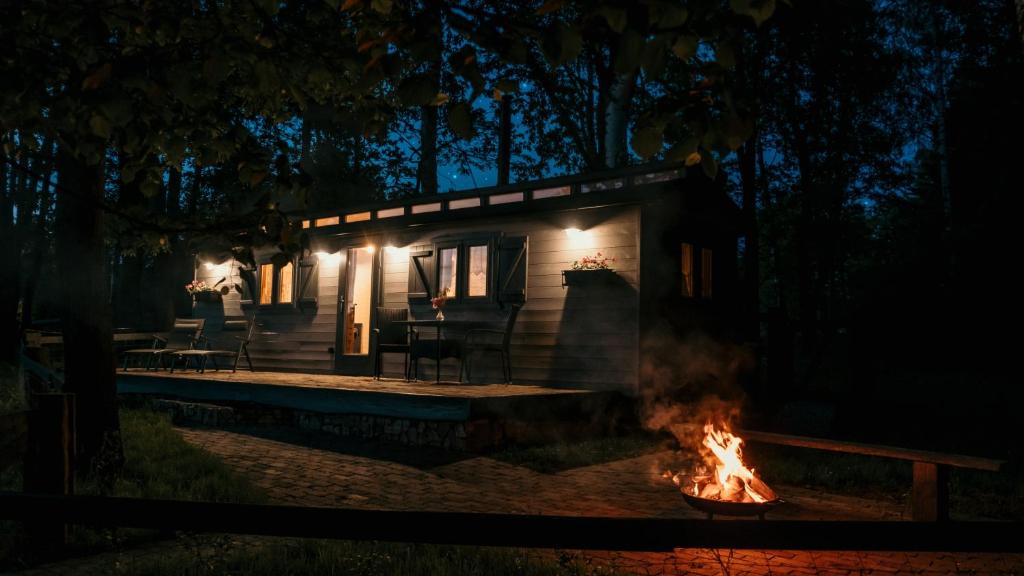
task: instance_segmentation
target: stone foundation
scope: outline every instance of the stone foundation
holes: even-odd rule
[[[490,420],[468,421],[469,422],[420,420],[353,414],[326,414],[256,405],[239,405],[229,406],[165,399],[154,399],[147,404],[154,410],[170,414],[175,423],[190,423],[213,427],[259,425],[287,426],[345,437],[376,439],[412,446],[427,446],[461,451],[468,450],[474,451],[501,445],[504,437],[501,424]]]

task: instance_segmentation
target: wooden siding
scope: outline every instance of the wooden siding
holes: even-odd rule
[[[211,342],[216,343],[220,339],[220,331],[224,316],[245,316],[250,318],[256,313],[258,326],[249,350],[254,366],[260,370],[328,371],[333,368],[333,354],[329,351],[335,347],[337,314],[338,266],[320,265],[318,277],[318,307],[300,309],[296,306],[286,305],[271,308],[248,305],[243,309],[240,296],[234,289],[219,302],[210,303],[200,302],[194,305],[193,316],[207,319],[206,330]],[[225,276],[230,276],[226,284],[243,283],[237,272],[238,264],[229,260],[213,270],[209,270],[202,263],[196,270],[197,279],[212,285]]]
[[[460,221],[457,226],[433,227],[403,241],[406,246],[429,244],[436,236],[496,232],[508,235],[524,235],[529,238],[528,299],[520,313],[513,333],[511,354],[513,382],[599,390],[616,390],[634,394],[637,388],[638,350],[638,303],[639,208],[634,207],[588,210],[587,222],[592,223],[579,238],[570,240],[564,229],[578,226],[575,213],[570,212],[476,221]],[[408,251],[398,250],[383,254],[382,306],[410,308],[407,298]],[[562,271],[571,268],[572,261],[598,253],[616,259],[610,264],[618,276],[618,282],[608,285],[563,286]],[[503,314],[495,303],[484,305],[451,305],[444,311],[448,319],[488,317],[499,323]],[[473,357],[473,381],[500,381],[500,360],[496,353]],[[401,354],[384,356],[385,375],[400,376],[403,367]],[[459,364],[448,359],[442,365],[442,377],[455,379]],[[428,305],[412,304],[413,317],[428,318],[435,314]],[[434,362],[420,361],[420,378],[434,377]]]

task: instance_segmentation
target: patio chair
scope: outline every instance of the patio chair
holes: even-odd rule
[[[375,341],[372,345],[375,351],[375,357],[373,373],[374,379],[380,379],[382,374],[382,357],[384,353],[402,353],[404,358],[404,366],[403,373],[406,379],[409,380],[409,363],[410,347],[408,326],[395,322],[408,320],[409,312],[407,308],[396,308],[376,307],[377,326],[371,334]]]
[[[512,380],[510,354],[510,344],[511,336],[521,304],[511,305],[503,330],[497,329],[476,328],[468,330],[465,335],[463,345],[463,362],[460,368],[460,381],[464,370],[467,382],[471,380],[471,358],[474,353],[493,352],[499,353],[501,357],[503,379],[506,384],[510,384]]]
[[[130,349],[123,352],[123,370],[127,372],[130,357],[140,358],[144,360],[144,368],[148,370],[162,367],[164,358],[171,353],[193,349],[200,340],[205,324],[205,319],[181,318],[176,318],[172,329],[163,335],[154,334],[151,348]],[[157,361],[157,367],[153,367],[153,361]]]
[[[248,320],[244,317],[231,317],[225,318],[220,335],[214,347],[210,347],[210,340],[203,336],[202,347],[172,353],[170,371],[174,371],[175,364],[178,359],[184,359],[186,370],[191,361],[195,361],[195,367],[198,372],[204,373],[208,362],[212,360],[215,371],[221,369],[217,363],[217,357],[225,357],[233,359],[232,372],[236,372],[240,358],[244,355],[250,371],[254,371],[252,362],[246,346],[251,343],[256,323],[254,314],[252,319]]]

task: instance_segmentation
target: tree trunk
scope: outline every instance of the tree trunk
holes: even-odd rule
[[[418,175],[421,193],[425,195],[437,194],[438,189],[437,166],[437,142],[438,108],[434,106],[421,106],[421,113],[420,140],[421,147]]]
[[[0,362],[13,362],[17,355],[18,343],[17,315],[18,299],[18,281],[16,269],[8,264],[20,250],[20,245],[15,238],[13,211],[13,192],[12,179],[6,162],[0,162],[0,257],[6,265],[0,266],[0,320],[4,325],[0,330]]]
[[[628,158],[626,143],[626,136],[629,118],[630,105],[637,79],[636,71],[628,73],[616,75],[609,95],[605,117],[605,163],[608,168],[615,168],[625,165]]]
[[[59,154],[59,175],[62,191],[58,194],[57,211],[57,262],[59,275],[67,281],[60,282],[65,363],[65,391],[76,394],[77,409],[78,457],[83,469],[99,473],[102,478],[109,478],[123,462],[119,425],[110,303],[110,288],[105,265],[107,261],[104,243],[104,213],[100,206],[104,196],[103,164],[89,165],[72,156],[70,151],[62,148]]]

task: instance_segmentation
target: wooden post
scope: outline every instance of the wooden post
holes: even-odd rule
[[[44,394],[32,394],[31,399],[32,409],[29,415],[28,430],[28,443],[24,471],[23,487],[25,492],[64,495],[71,495],[74,491],[75,421],[74,407],[75,399],[74,394],[48,393]],[[44,521],[28,523],[27,530],[40,545],[58,544],[63,545],[67,540],[67,525],[54,525]]]
[[[945,521],[949,519],[948,512],[948,467],[934,463],[914,461],[913,466],[912,517],[913,521]]]

